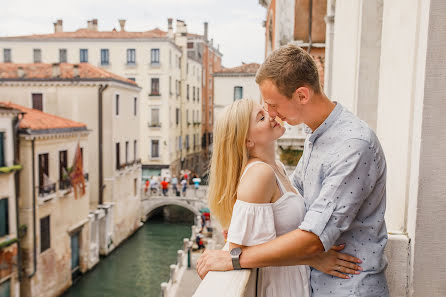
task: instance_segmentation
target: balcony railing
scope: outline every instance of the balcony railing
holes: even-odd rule
[[[162,124],[161,126],[161,123],[150,123],[149,121],[148,126],[148,127],[153,128],[161,128]]]
[[[56,192],[56,183],[49,183],[51,184],[43,185],[39,185],[38,188],[39,197],[43,197],[51,194]]]
[[[71,186],[71,182],[68,180],[60,180],[59,183],[59,190],[65,190],[70,188]]]
[[[205,297],[209,296],[218,297],[240,297],[244,296],[245,290],[251,273],[251,269],[245,269],[241,270],[221,272],[213,271],[209,272],[200,284],[192,297]]]

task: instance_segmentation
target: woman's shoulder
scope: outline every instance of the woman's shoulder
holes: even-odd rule
[[[237,199],[243,201],[251,203],[270,203],[272,199],[276,189],[276,179],[275,174],[272,168],[267,164],[263,162],[256,162],[255,164],[251,165],[245,173],[239,184],[237,191]]]

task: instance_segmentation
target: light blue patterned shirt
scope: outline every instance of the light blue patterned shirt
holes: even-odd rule
[[[311,273],[311,285],[314,297],[324,296],[346,296],[389,297],[384,271],[387,265],[384,252],[387,241],[387,234],[384,218],[386,203],[386,162],[381,146],[374,132],[362,121],[337,103],[335,108],[324,122],[312,133],[308,128],[303,154],[291,178],[304,198],[307,211],[305,218],[299,228],[317,234],[324,246],[325,250],[329,250],[332,245],[346,243],[344,252],[359,258],[364,262],[360,265],[364,270],[358,275],[349,275],[352,279],[342,279],[325,274],[315,269]]]

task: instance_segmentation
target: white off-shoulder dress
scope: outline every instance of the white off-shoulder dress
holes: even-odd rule
[[[240,200],[236,200],[228,233],[227,240],[232,243],[245,246],[249,246],[256,245],[267,242],[275,238],[298,228],[305,215],[305,208],[304,201],[302,196],[293,192],[288,193],[276,174],[276,180],[282,195],[278,200],[273,203],[250,203]],[[257,297],[310,297],[310,282],[309,284],[310,271],[309,267],[304,265],[298,265],[296,266],[267,267],[253,270],[245,292],[245,297],[255,297],[257,291]],[[264,162],[256,161],[247,165],[240,179],[242,179],[248,169],[255,165]]]

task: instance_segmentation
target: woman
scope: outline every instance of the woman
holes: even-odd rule
[[[236,101],[224,110],[221,116],[217,119],[214,129],[214,142],[210,173],[209,196],[212,214],[218,219],[224,229],[229,227],[227,238],[230,249],[237,247],[256,245],[272,240],[276,237],[298,228],[305,215],[305,208],[303,199],[292,185],[287,177],[284,165],[275,160],[275,140],[282,136],[286,130],[279,123],[269,117],[268,113],[259,105],[248,99],[244,99]],[[309,272],[308,266],[298,266],[268,267],[255,270],[251,275],[247,288],[245,296],[257,296],[306,297],[310,296]],[[331,261],[322,261],[318,260],[318,264],[330,265]],[[320,257],[328,257],[326,253]]]

